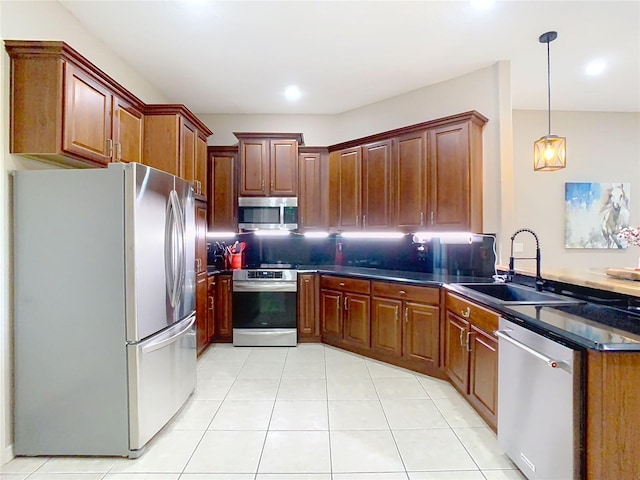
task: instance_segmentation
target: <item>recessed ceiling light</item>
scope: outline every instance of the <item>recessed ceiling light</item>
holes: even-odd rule
[[[605,69],[607,63],[602,60],[595,60],[588,63],[585,69],[586,74],[591,76],[595,76],[601,74]]]
[[[288,87],[287,88],[284,93],[285,97],[290,101],[294,101],[299,99],[300,98],[302,94],[298,87],[294,85]]]

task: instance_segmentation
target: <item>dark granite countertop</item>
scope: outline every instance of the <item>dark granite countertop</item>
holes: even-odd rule
[[[492,278],[482,277],[456,276],[456,275],[443,274],[381,269],[358,267],[336,266],[301,266],[297,269],[299,273],[311,272],[315,272],[323,274],[342,275],[369,279],[407,283],[428,286],[434,286],[438,287],[448,283],[477,283],[492,282]]]

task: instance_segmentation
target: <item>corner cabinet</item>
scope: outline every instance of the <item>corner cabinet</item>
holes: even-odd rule
[[[144,104],[65,43],[56,41],[23,41],[5,40],[5,47],[11,59],[10,126],[10,152],[44,161],[78,167],[83,166],[101,167],[112,161],[140,161],[143,141],[143,114]]]
[[[189,111],[182,105],[171,105],[160,104],[145,106],[145,138],[143,156],[143,163],[150,166],[179,176],[192,184],[195,193],[203,196],[207,196],[207,137],[213,133]]]
[[[208,148],[207,176],[208,219],[209,231],[236,231],[238,226],[237,210],[236,168],[238,151],[237,147],[216,147],[212,146]]]
[[[445,343],[444,369],[451,382],[464,396],[489,425],[495,430],[497,426],[498,350],[498,341],[493,332],[498,329],[498,314],[454,294],[446,293]]]
[[[243,196],[252,196],[295,197],[298,193],[298,146],[303,144],[302,134],[251,133],[233,132],[239,140],[239,188],[238,195]]]

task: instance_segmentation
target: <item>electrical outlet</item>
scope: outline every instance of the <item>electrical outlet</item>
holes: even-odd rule
[[[513,244],[513,247],[514,253],[522,253],[523,251],[523,243],[517,243],[517,242]]]

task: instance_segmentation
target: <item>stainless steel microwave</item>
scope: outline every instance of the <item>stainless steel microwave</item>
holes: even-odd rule
[[[269,229],[272,230],[294,230],[298,228],[298,201],[297,197],[238,197],[238,229],[245,230]]]

